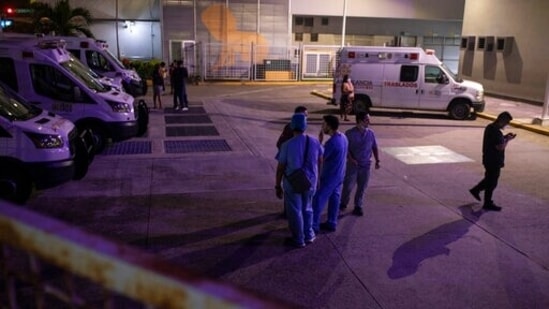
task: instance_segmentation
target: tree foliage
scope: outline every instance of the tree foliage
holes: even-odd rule
[[[70,5],[68,0],[58,0],[53,7],[50,4],[41,2],[35,2],[31,3],[32,15],[32,23],[36,33],[51,34],[66,36],[79,36],[94,37],[89,28],[89,26],[92,22],[92,17],[90,11],[84,8],[79,7],[73,8]]]

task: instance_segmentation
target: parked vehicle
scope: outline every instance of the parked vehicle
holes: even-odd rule
[[[135,97],[146,95],[147,89],[146,81],[140,77],[136,71],[132,69],[125,68],[118,58],[109,51],[107,42],[103,40],[97,40],[92,38],[74,37],[55,37],[66,42],[66,48],[77,58],[98,74],[107,77],[114,79],[121,79],[125,91]]]
[[[25,203],[35,189],[46,189],[73,180],[82,179],[87,173],[89,164],[92,162],[94,153],[93,145],[94,145],[93,137],[89,131],[79,133],[73,123],[59,116],[41,109],[28,103],[4,84],[0,82],[0,197],[16,203]]]
[[[96,148],[99,153],[109,141],[122,141],[145,133],[148,125],[148,112],[144,104],[137,105],[131,95],[112,87],[107,87],[89,73],[83,64],[76,62],[73,56],[65,48],[64,42],[58,39],[28,38],[5,38],[0,40],[0,79],[30,102],[50,111],[60,115],[74,122],[80,131],[91,129],[97,142]],[[139,114],[147,116],[140,118]]]
[[[341,86],[344,75],[348,74],[355,88],[353,107],[354,111],[367,111],[373,107],[404,109],[412,109],[447,112],[451,118],[463,120],[470,117],[471,111],[482,112],[485,107],[483,86],[479,83],[461,79],[449,69],[434,55],[434,51],[430,50],[426,51],[419,47],[362,47],[354,46],[342,48],[339,52],[333,84],[333,102],[339,102],[341,95]]]

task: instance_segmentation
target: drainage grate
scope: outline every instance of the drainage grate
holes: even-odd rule
[[[176,116],[170,115],[172,116],[165,116],[165,123],[168,124],[188,124],[207,123],[213,123],[208,115],[180,115]]]
[[[225,140],[195,140],[191,141],[164,141],[165,153],[180,153],[203,152],[231,151],[230,147]]]
[[[173,107],[165,108],[164,111],[166,113],[172,113],[179,114],[186,113],[205,114],[206,112],[204,108],[200,106],[189,106],[189,110],[187,111],[177,110],[179,111],[174,110]]]
[[[166,127],[166,136],[172,136],[170,137],[179,136],[215,136],[219,135],[217,129],[213,126],[195,126],[191,127],[185,126],[172,126],[170,127]]]
[[[152,151],[152,143],[149,141],[125,141],[121,142],[115,143],[108,147],[104,149],[104,151],[100,154],[107,155],[115,155],[138,154],[150,154]]]

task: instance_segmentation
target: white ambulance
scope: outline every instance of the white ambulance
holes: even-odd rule
[[[66,41],[66,48],[77,58],[95,72],[100,75],[114,79],[120,79],[124,90],[135,97],[146,95],[147,89],[146,81],[139,76],[135,70],[125,68],[118,58],[109,51],[107,42],[103,40],[97,40],[92,38],[80,37],[65,37],[54,37]],[[45,37],[47,39],[52,37]]]
[[[419,47],[360,47],[344,47],[338,53],[333,86],[333,102],[339,102],[341,97],[341,86],[344,75],[349,75],[355,89],[355,97],[353,103],[353,111],[367,111],[371,108],[383,108],[406,109],[447,112],[451,118],[462,120],[470,117],[472,111],[481,113],[485,107],[483,86],[479,83],[461,79],[448,68],[434,55],[434,51],[430,50],[426,51]]]
[[[73,123],[68,120],[27,103],[7,86],[0,82],[0,197],[17,203],[25,203],[30,196],[34,188],[43,189],[55,186],[74,179],[81,179],[86,175],[89,165],[93,157],[93,138],[90,133],[79,134]]]
[[[142,114],[137,107],[132,96],[124,92],[104,85],[82,68],[83,64],[77,64],[65,48],[62,40],[52,39],[51,40],[22,38],[0,38],[0,79],[23,97],[30,102],[70,120],[82,131],[91,129],[97,142],[96,148],[99,153],[109,140],[120,141],[144,134],[148,125],[148,116],[140,119],[138,115]]]

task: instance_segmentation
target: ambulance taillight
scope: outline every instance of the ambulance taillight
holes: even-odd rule
[[[80,43],[80,47],[83,48],[88,48],[89,46],[89,42],[83,41],[81,42]]]
[[[349,53],[348,51],[348,58],[350,59],[354,59],[355,57],[355,53],[354,51],[350,51]]]
[[[22,54],[22,58],[33,58],[33,52],[31,51],[23,51]]]
[[[417,53],[411,53],[410,56],[410,60],[418,60],[419,58],[419,54]]]

